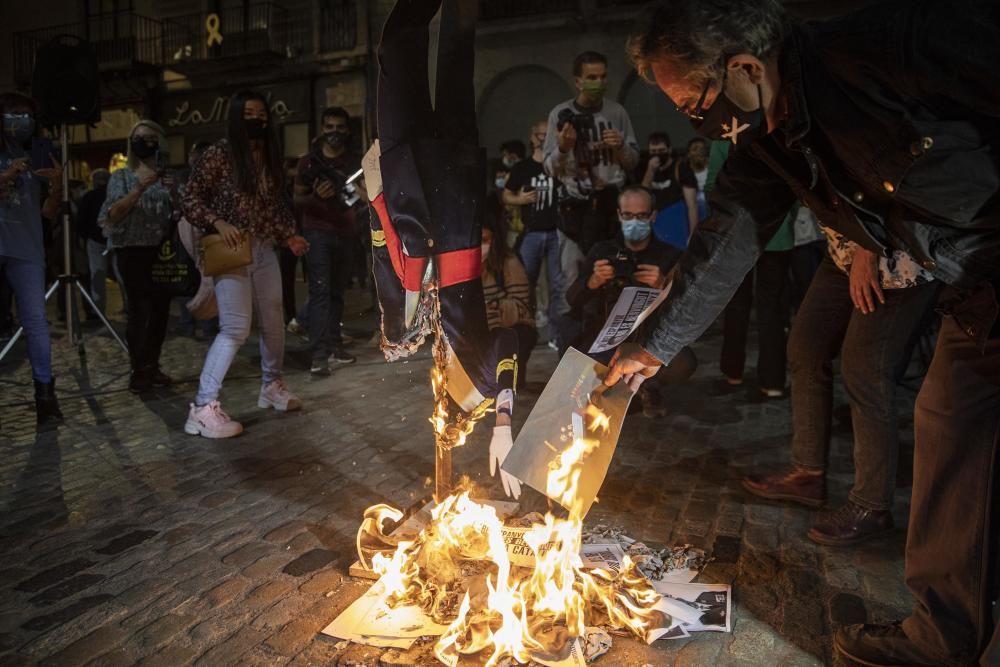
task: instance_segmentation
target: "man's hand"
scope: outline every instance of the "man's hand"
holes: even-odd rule
[[[239,230],[234,226],[222,220],[216,220],[214,225],[219,234],[222,239],[230,249],[235,250],[244,242],[249,242]]]
[[[533,190],[528,192],[523,186],[515,197],[515,205],[526,205],[535,203],[538,197],[537,192]]]
[[[307,253],[309,249],[309,244],[305,238],[299,235],[293,235],[286,240],[286,245],[297,258]]]
[[[28,158],[15,158],[11,163],[6,170],[0,173],[0,180],[7,182],[14,181],[22,173],[28,170],[30,166]]]
[[[633,274],[633,279],[637,282],[656,289],[662,289],[665,283],[665,276],[657,265],[639,264],[637,267],[638,270]]]
[[[49,183],[53,188],[58,187],[61,191],[62,175],[63,171],[62,166],[58,158],[54,155],[50,154],[50,159],[53,166],[48,168],[41,168],[33,171],[34,175],[47,179]]]
[[[880,281],[878,266],[878,257],[872,252],[859,246],[856,249],[850,270],[849,286],[851,299],[858,310],[863,314],[869,314],[874,312],[878,303],[885,304],[885,300]]]
[[[624,137],[621,132],[613,128],[607,128],[602,131],[602,142],[607,146],[613,150],[621,149],[624,145]]]
[[[321,178],[317,178],[314,182],[313,187],[314,193],[320,198],[325,200],[333,197],[336,193],[336,188],[330,180]]]
[[[595,261],[593,271],[586,284],[589,290],[596,290],[611,280],[614,276],[614,268],[608,260],[602,259]]]
[[[563,127],[558,133],[557,138],[558,145],[560,152],[567,153],[573,150],[575,146],[577,138],[577,134],[575,128],[572,123],[566,122]]]
[[[637,391],[642,382],[646,379],[655,375],[663,364],[636,343],[624,343],[616,351],[610,363],[608,375],[604,378],[604,383],[608,386],[613,386],[620,380],[624,380],[633,391]]]
[[[662,161],[659,155],[654,155],[649,158],[647,166],[647,173],[652,175],[661,167]]]
[[[521,491],[521,482],[514,476],[504,471],[501,467],[512,447],[513,443],[510,426],[495,426],[489,446],[490,474],[494,477],[499,469],[500,477],[506,495],[515,499],[519,498]]]

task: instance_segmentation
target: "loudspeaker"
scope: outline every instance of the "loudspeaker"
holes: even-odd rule
[[[98,67],[95,52],[88,42],[76,36],[63,34],[57,36],[37,49],[32,81],[32,94],[41,106],[40,115],[43,122],[49,124],[76,123],[95,123],[101,120]]]

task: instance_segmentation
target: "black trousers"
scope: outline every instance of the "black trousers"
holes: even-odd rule
[[[152,283],[151,268],[157,256],[158,246],[116,248],[118,266],[127,298],[127,317],[126,336],[132,370],[159,368],[159,361],[169,319],[170,297]]]
[[[765,251],[760,257],[753,271],[748,274],[724,311],[724,337],[720,362],[721,372],[729,378],[743,378],[746,355],[746,346],[752,305],[756,304],[758,331],[758,352],[757,375],[762,388],[784,390],[786,382],[786,330],[789,318],[786,296],[791,251]]]

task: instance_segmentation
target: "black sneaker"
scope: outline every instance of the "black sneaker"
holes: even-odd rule
[[[325,359],[317,359],[312,362],[310,372],[313,377],[325,377],[330,375],[331,373],[329,365]]]
[[[344,365],[353,363],[356,361],[356,357],[347,352],[342,347],[334,350],[332,354],[328,358],[328,362],[330,365],[339,364]]]

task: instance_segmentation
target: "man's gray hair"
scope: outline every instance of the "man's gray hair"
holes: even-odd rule
[[[628,56],[640,75],[648,81],[654,82],[649,68],[653,61],[666,61],[689,80],[700,83],[721,78],[723,58],[745,53],[765,61],[777,52],[786,34],[789,20],[780,0],[659,0],[648,8],[628,39],[627,48]]]

